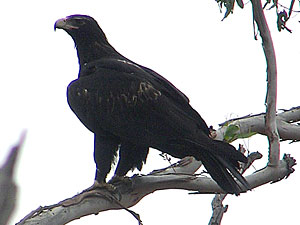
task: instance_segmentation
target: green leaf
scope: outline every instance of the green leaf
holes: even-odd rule
[[[229,14],[233,12],[234,4],[234,0],[225,0],[224,3],[225,8],[226,6],[226,11],[223,19],[221,20],[224,20]]]
[[[226,9],[225,15],[224,16],[222,20],[222,21],[229,16],[230,13],[234,13],[233,12],[235,2],[237,2],[238,6],[243,9],[244,7],[244,5],[243,0],[216,0],[216,1],[218,4],[221,12],[222,12],[222,8],[225,7]]]
[[[256,134],[256,132],[242,133],[244,134],[239,133],[240,129],[239,126],[230,124],[232,125],[228,125],[228,126],[224,134],[224,140],[229,143],[235,141],[237,139],[249,138],[250,137]]]
[[[230,143],[231,142],[237,139],[237,134],[239,130],[239,127],[236,125],[229,125],[226,130],[224,134],[224,139],[225,141]]]
[[[249,138],[254,135],[258,133],[256,132],[248,132],[250,133],[241,134],[237,134],[237,139]]]
[[[236,0],[237,3],[239,7],[243,9],[244,8],[244,4],[242,0]]]

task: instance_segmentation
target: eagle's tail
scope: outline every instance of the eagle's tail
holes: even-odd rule
[[[195,153],[202,162],[208,172],[211,176],[223,190],[229,193],[237,195],[243,191],[250,190],[250,186],[244,177],[240,173],[238,170],[240,166],[239,162],[247,163],[247,159],[242,153],[238,151],[231,145],[225,142],[214,140],[208,138],[205,142],[197,143],[189,141],[188,142],[193,145],[196,150],[197,148],[197,153]],[[235,179],[235,178],[241,183],[239,185]]]

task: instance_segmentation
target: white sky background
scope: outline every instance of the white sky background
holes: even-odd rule
[[[16,177],[19,188],[17,207],[11,223],[17,222],[27,214],[39,206],[52,204],[78,193],[93,183],[95,168],[93,160],[93,136],[79,121],[69,108],[66,99],[66,87],[78,74],[77,56],[72,39],[63,30],[53,31],[54,24],[57,19],[76,13],[91,15],[96,19],[106,34],[110,42],[120,53],[136,62],[153,69],[168,79],[189,97],[193,106],[207,122],[217,128],[219,123],[234,117],[263,112],[266,88],[266,67],[260,39],[254,42],[252,22],[251,4],[247,4],[242,11],[236,6],[234,14],[224,21],[214,0],[203,1],[199,0],[183,1],[158,0],[146,1],[137,0],[127,1],[40,1],[7,1],[2,4],[0,16],[1,20],[0,51],[1,62],[0,91],[1,108],[0,125],[0,161],[4,159],[10,146],[17,141],[19,136],[24,129],[28,131],[26,141],[19,158]],[[228,211],[224,216],[222,224],[297,224],[300,220],[299,207],[294,205],[299,201],[300,174],[299,166],[295,166],[296,170],[288,179],[272,185],[265,185],[239,197],[229,196],[225,203],[230,205]],[[157,224],[208,224],[211,214],[211,204],[212,195],[190,195],[185,191],[170,190],[157,192],[148,196],[132,209],[141,215],[144,225]],[[277,55],[278,69],[278,108],[288,109],[299,104],[299,85],[300,31],[299,16],[294,16],[288,25],[293,31],[293,35],[286,32],[277,33],[275,11],[271,10],[267,15]],[[97,217],[93,215],[71,223],[72,225],[89,224],[137,224],[134,218],[123,210],[100,213]],[[245,144],[252,151],[260,151],[265,157],[254,165],[258,169],[265,167],[267,160],[267,137],[256,136],[248,140],[236,142]],[[167,166],[167,162],[162,160],[157,151],[152,150],[142,174]],[[282,142],[280,151],[290,153],[300,161],[299,143],[290,145]]]

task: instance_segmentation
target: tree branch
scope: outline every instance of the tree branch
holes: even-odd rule
[[[29,225],[37,224],[42,225],[56,225],[65,224],[71,221],[87,215],[98,214],[99,212],[114,209],[121,209],[128,208],[138,203],[145,196],[158,190],[175,189],[181,189],[191,191],[195,191],[199,194],[208,193],[224,193],[216,183],[210,178],[193,174],[195,171],[192,164],[196,162],[192,157],[187,157],[171,167],[167,167],[166,170],[157,171],[145,176],[134,176],[123,181],[112,184],[116,187],[115,192],[105,188],[89,191],[85,191],[71,198],[60,202],[54,205],[45,207],[40,207],[31,213],[18,223],[18,225],[24,224]],[[246,179],[252,188],[271,182],[275,182],[289,176],[293,171],[294,159],[290,157],[286,157],[279,163],[278,167],[267,167],[257,172],[246,177]],[[180,173],[184,171],[186,173]]]
[[[267,89],[266,104],[267,110],[266,108],[265,130],[268,137],[269,145],[269,166],[277,166],[279,162],[280,152],[279,135],[278,135],[276,119],[276,113],[277,91],[277,70],[275,52],[270,32],[263,11],[261,0],[251,0],[252,4],[253,12],[253,17],[258,27],[259,32],[262,39],[262,44],[266,59],[267,65]]]
[[[216,139],[223,140],[229,127],[232,126],[236,127],[238,129],[235,129],[232,138],[233,140],[243,137],[248,137],[256,133],[264,135],[268,135],[265,128],[265,113],[260,113],[262,114],[251,115],[229,120],[224,122],[220,124],[221,128],[216,131]],[[294,123],[300,121],[300,106],[297,107],[294,107],[288,110],[283,110],[283,112],[277,114],[276,119],[277,127],[280,138],[283,142],[285,140],[300,141],[300,125]]]

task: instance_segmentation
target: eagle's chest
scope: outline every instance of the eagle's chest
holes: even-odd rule
[[[69,85],[67,89],[67,98],[69,106],[78,118],[90,131],[94,132],[96,128],[97,122],[96,118],[98,116],[96,111],[95,102],[96,98],[95,93],[92,93],[91,89],[87,88],[89,87],[79,85],[77,81],[72,81]]]
[[[126,121],[133,117],[138,120],[136,107],[139,103],[140,97],[138,93],[131,93],[128,91],[122,91],[121,88],[110,89],[109,84],[103,85],[103,83],[99,84],[93,83],[87,83],[80,80],[76,80],[71,82],[67,90],[67,97],[69,106],[79,119],[87,128],[93,132],[95,132],[100,129],[119,130],[117,129],[124,128],[128,125]]]

